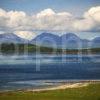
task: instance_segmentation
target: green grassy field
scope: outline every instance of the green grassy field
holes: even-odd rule
[[[100,100],[100,84],[98,83],[96,84],[90,84],[89,86],[85,87],[77,88],[62,90],[47,91],[41,92],[34,92],[36,93],[30,92],[12,92],[0,93],[0,100]]]

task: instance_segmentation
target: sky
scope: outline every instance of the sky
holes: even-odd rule
[[[0,30],[2,33],[8,31],[13,32],[22,37],[30,39],[34,37],[39,33],[37,30],[52,31],[57,31],[58,33],[58,35],[63,32],[73,32],[83,38],[88,38],[90,39],[97,36],[100,36],[100,0],[0,0]]]
[[[100,0],[0,0],[0,7],[9,11],[10,10],[15,10],[24,11],[30,14],[31,13],[35,13],[48,8],[51,8],[59,12],[60,11],[65,11],[75,14],[77,16],[81,15],[83,12],[94,6],[99,6],[100,4]]]

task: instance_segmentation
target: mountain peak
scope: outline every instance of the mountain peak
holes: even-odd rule
[[[25,40],[19,37],[13,33],[3,33],[5,34],[0,34],[0,43],[24,43],[25,41]]]
[[[67,37],[79,37],[73,33],[65,33],[67,34],[63,34],[62,37],[64,36]]]

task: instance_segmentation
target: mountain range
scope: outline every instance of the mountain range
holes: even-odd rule
[[[37,38],[31,40],[30,43],[34,44],[34,43],[38,45],[42,45],[41,46],[43,45],[48,47],[52,47],[65,48],[66,49],[67,48],[71,49],[82,48],[99,48],[100,46],[100,37],[97,37],[91,40],[86,39],[82,39],[73,33],[70,33],[64,34],[60,36],[49,33],[43,33],[39,35],[36,37]]]
[[[73,33],[70,33],[64,34],[61,36],[55,35],[51,33],[42,33],[35,38],[31,40],[30,41],[25,39],[21,38],[18,36],[12,33],[7,33],[3,34],[0,34],[0,43],[15,43],[26,44],[26,43],[39,45],[42,46],[50,47],[59,48],[68,48],[72,49],[81,48],[99,48],[100,46],[100,37],[97,37],[91,40],[83,39],[82,39]]]

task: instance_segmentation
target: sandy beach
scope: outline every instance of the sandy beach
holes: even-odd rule
[[[60,84],[58,85],[54,85],[45,87],[37,88],[32,88],[22,89],[12,90],[8,90],[0,91],[0,93],[7,92],[17,92],[15,91],[20,92],[34,92],[32,93],[37,92],[49,91],[58,90],[64,90],[73,88],[76,89],[74,88],[78,89],[76,88],[86,87],[90,85],[91,84],[95,84],[100,83],[100,80],[79,80],[81,81],[77,80],[79,81],[72,81],[64,82],[60,82]],[[45,83],[48,83],[46,84],[51,83],[53,83],[49,81],[45,81]]]
[[[48,86],[48,88],[40,89],[30,89],[28,90],[27,88],[27,91],[39,92],[44,91],[54,90],[58,90],[70,88],[76,88],[88,86],[90,83],[75,83],[73,84],[67,84],[54,87],[49,88]]]
[[[58,90],[62,90],[70,88],[79,88],[88,86],[90,84],[100,83],[100,80],[90,80],[92,81],[86,80],[88,81],[83,81],[70,83],[65,83],[63,84],[62,82],[62,85],[54,86],[40,89],[28,89],[24,91],[38,92],[47,91]]]

